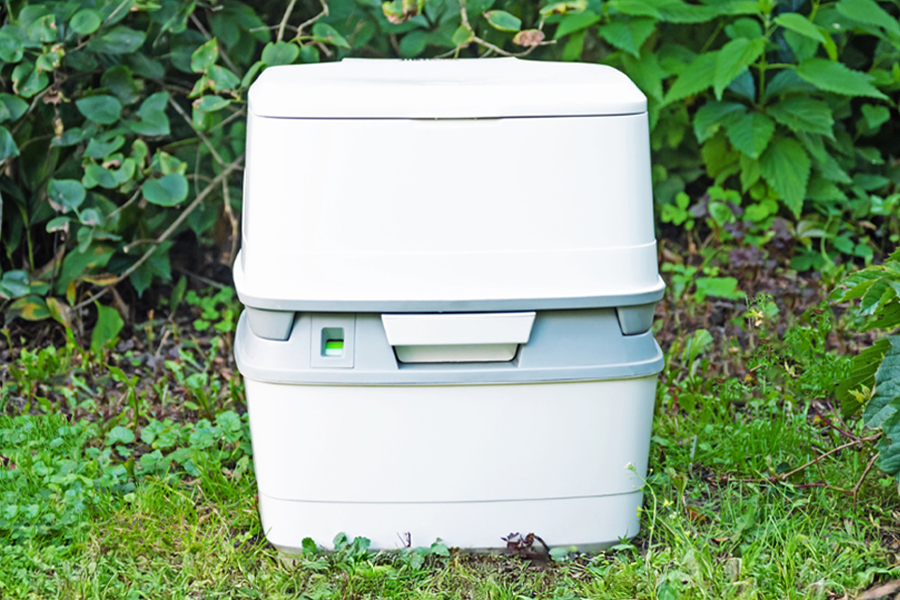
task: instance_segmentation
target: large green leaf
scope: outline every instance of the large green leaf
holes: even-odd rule
[[[300,50],[297,44],[284,42],[270,42],[264,47],[261,58],[262,62],[267,66],[275,66],[292,64],[300,54]]]
[[[120,25],[119,25],[89,40],[87,45],[87,49],[93,52],[108,54],[129,54],[134,52],[143,45],[145,38],[145,33]]]
[[[891,302],[885,305],[881,305],[876,311],[875,317],[866,325],[865,330],[880,329],[893,330],[900,326],[900,303],[896,302]]]
[[[107,89],[121,101],[125,105],[130,105],[140,99],[141,91],[133,77],[131,69],[124,65],[117,65],[107,70],[103,75],[101,79],[101,83],[102,87]]]
[[[662,13],[650,2],[642,0],[609,0],[609,6],[618,12],[626,15],[651,17],[659,20],[663,18]]]
[[[49,83],[49,77],[45,72],[35,69],[33,64],[24,62],[17,65],[13,70],[12,74],[13,90],[24,98],[30,98],[43,90]]]
[[[747,106],[737,102],[729,102],[709,101],[698,109],[693,120],[694,131],[699,143],[703,143],[721,129],[747,111]]]
[[[885,106],[877,106],[869,104],[865,104],[860,107],[867,126],[871,131],[876,131],[885,123],[890,120],[890,110]]]
[[[726,135],[734,147],[751,158],[759,158],[768,146],[775,130],[775,124],[770,118],[758,112],[752,111],[734,118],[726,127]]]
[[[794,97],[766,107],[766,113],[780,123],[795,132],[805,132],[821,134],[833,139],[833,131],[834,121],[830,107],[823,102],[808,97]]]
[[[609,5],[619,12],[630,15],[652,17],[659,20],[676,23],[700,23],[712,20],[719,16],[732,15],[753,15],[759,13],[759,3],[754,1],[734,0],[719,0],[705,4],[690,4],[681,0],[611,0]]]
[[[742,192],[747,192],[759,179],[761,175],[760,172],[759,161],[750,157],[745,154],[741,154],[740,159],[740,179]],[[748,207],[747,215],[750,220],[757,221],[755,219],[750,218],[750,210]]]
[[[142,102],[137,114],[141,120],[138,122],[129,122],[129,127],[136,133],[141,135],[154,136],[168,135],[170,132],[170,126],[168,117],[165,111],[169,101],[169,92],[158,92],[151,95]]]
[[[893,17],[882,8],[873,0],[840,0],[836,6],[837,11],[844,16],[852,20],[860,23],[882,27],[887,31],[900,36],[900,24],[897,19]]]
[[[69,179],[59,180],[55,179],[51,179],[48,185],[48,195],[53,201],[64,209],[63,212],[67,212],[78,208],[84,200],[86,195],[84,187],[80,181]]]
[[[79,111],[83,115],[90,120],[102,124],[110,125],[117,122],[120,117],[122,108],[122,104],[116,97],[108,95],[97,95],[79,99],[76,102],[76,106]]]
[[[0,161],[19,156],[19,150],[10,132],[4,127],[0,126]]]
[[[774,20],[775,23],[785,28],[798,34],[821,43],[825,43],[825,38],[820,29],[805,17],[797,13],[785,13],[777,16]]]
[[[629,53],[636,57],[640,55],[640,48],[653,32],[655,28],[656,20],[649,18],[635,18],[629,22],[613,21],[600,27],[598,31],[603,39],[613,46]]]
[[[91,9],[82,9],[74,14],[69,24],[73,31],[81,35],[88,35],[96,31],[102,23],[102,16],[98,11]]]
[[[97,304],[97,320],[92,331],[91,340],[91,349],[95,354],[99,354],[105,348],[115,342],[119,333],[124,326],[124,322],[118,312],[114,308]]]
[[[119,135],[112,138],[107,138],[103,140],[97,137],[91,138],[85,151],[85,156],[99,160],[105,159],[111,154],[123,146],[125,142],[124,136]]]
[[[685,67],[666,94],[665,105],[676,101],[701,92],[712,86],[715,76],[718,52],[709,52],[700,55],[692,62]]]
[[[116,426],[111,429],[106,438],[105,445],[109,446],[117,444],[129,444],[133,442],[136,437],[131,429],[121,426]]]
[[[492,10],[484,13],[485,18],[492,27],[501,31],[514,32],[521,30],[521,20],[508,12],[501,10]],[[599,17],[597,17],[595,22],[599,21]],[[558,29],[563,26],[561,24]]]
[[[848,376],[838,384],[835,394],[841,405],[842,415],[846,418],[856,413],[861,404],[851,392],[859,390],[864,386],[871,390],[875,384],[875,374],[882,361],[884,354],[888,351],[890,344],[887,338],[883,338],[853,358]]]
[[[853,70],[840,63],[821,58],[811,58],[802,62],[796,69],[798,76],[820,89],[847,96],[863,96],[884,99],[888,99],[885,95],[872,85],[873,78],[865,73]]]
[[[217,38],[212,38],[197,48],[191,55],[191,70],[196,73],[205,73],[210,67],[216,63],[219,53]]]
[[[206,112],[214,112],[222,109],[231,104],[230,100],[218,96],[206,95],[195,101],[194,106],[200,110]]]
[[[891,405],[892,401],[900,395],[900,336],[889,336],[885,354],[876,371],[874,382],[875,386],[873,395],[866,406],[863,415],[864,422],[868,427],[873,428],[881,426],[890,416],[896,412],[896,407]]]
[[[659,65],[658,58],[655,53],[645,53],[642,57],[623,56],[623,62],[624,70],[636,85],[650,98],[658,102],[662,102],[663,97],[662,80],[667,76],[667,72]],[[654,109],[658,112],[658,108],[651,104],[651,124],[653,120]]]
[[[93,164],[87,164],[84,169],[84,174],[82,178],[82,184],[88,189],[92,189],[98,186],[107,189],[115,189],[119,184],[111,170],[101,165]]]
[[[832,299],[837,302],[845,302],[856,299],[861,298],[866,292],[875,282],[883,277],[880,271],[873,268],[868,268],[853,273],[849,276],[841,283],[841,287],[832,293]]]
[[[762,175],[796,217],[800,215],[805,197],[812,162],[800,143],[793,139],[785,138],[776,138],[762,155],[760,159],[760,167]]]
[[[26,111],[28,107],[28,103],[14,95],[6,93],[0,93],[0,122],[8,121],[14,121],[20,118]]]
[[[27,36],[30,41],[48,43],[56,41],[58,27],[55,20],[55,15],[51,14],[47,14],[34,21],[27,29]]]
[[[10,63],[17,63],[22,59],[24,46],[23,41],[18,37],[6,31],[0,31],[0,60]]]
[[[891,282],[886,278],[882,277],[874,280],[860,300],[860,314],[867,316],[874,315],[876,311],[883,303],[887,303],[893,300],[896,301],[897,297],[896,293],[891,286]]]
[[[348,41],[332,26],[319,21],[312,26],[312,33],[316,40],[324,43],[328,43],[341,48],[350,49],[351,47]]]
[[[142,192],[145,199],[150,202],[162,206],[174,206],[185,200],[188,194],[188,184],[186,178],[182,175],[178,173],[171,173],[160,178],[147,181],[142,188]]]
[[[404,57],[410,58],[418,56],[425,50],[431,38],[431,33],[422,29],[418,29],[403,36],[399,43],[400,54]],[[245,85],[242,81],[242,87]],[[247,77],[245,74],[245,81]]]
[[[40,321],[49,318],[51,316],[44,299],[36,295],[30,295],[21,297],[11,303],[6,310],[6,315],[7,319],[18,317],[31,321]]]
[[[464,46],[470,43],[473,39],[474,35],[470,29],[463,26],[459,26],[452,35],[451,42],[456,46]],[[514,39],[519,39],[523,32],[518,33]]]
[[[30,290],[29,279],[27,272],[20,270],[6,271],[0,278],[0,299],[9,299],[23,296],[28,294]]]
[[[695,299],[699,302],[703,302],[708,296],[730,299],[734,300],[743,298],[747,295],[738,288],[738,279],[731,277],[698,277],[695,282]]]
[[[889,475],[896,477],[900,474],[900,411],[900,399],[895,399],[889,404],[894,411],[884,422],[882,426],[885,435],[879,442],[877,446],[878,454],[878,460],[877,464],[879,469]]]
[[[727,43],[718,53],[715,67],[714,82],[714,90],[717,99],[721,99],[724,89],[737,77],[748,69],[762,54],[765,48],[765,39],[750,40],[745,38],[737,38]]]
[[[210,87],[215,91],[220,92],[232,89],[239,85],[240,79],[234,73],[227,69],[213,64],[207,71],[207,76],[209,79]]]
[[[101,245],[90,247],[85,253],[74,249],[65,255],[59,276],[54,285],[54,289],[57,294],[64,294],[69,283],[91,270],[105,267],[112,256],[113,252],[112,248]]]

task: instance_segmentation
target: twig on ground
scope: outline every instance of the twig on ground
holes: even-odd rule
[[[836,447],[821,455],[817,455],[816,458],[790,471],[777,476],[777,478],[782,481],[816,463],[821,459],[847,448],[864,442],[873,441],[879,438],[881,434],[877,434],[864,438],[859,438]]]
[[[817,465],[821,459],[847,448],[864,443],[875,441],[881,437],[881,432],[864,438],[859,438],[836,447],[822,454],[802,465],[788,472],[764,478],[752,479],[738,479],[725,476],[723,480],[730,482],[751,483],[784,483],[791,476],[813,465]],[[865,478],[874,465],[879,454],[875,454],[869,461],[863,474],[853,489],[842,488],[823,482],[818,482],[802,484],[794,484],[794,487],[802,489],[817,487],[824,487],[856,497]]]
[[[880,455],[880,453],[875,453],[869,461],[862,475],[852,490],[852,494],[854,498],[856,498],[866,477],[873,467],[876,461]]]
[[[821,413],[815,405],[811,403],[811,407],[822,422],[831,427],[840,433],[852,439],[857,439],[857,437],[851,433],[835,425],[831,420]]]

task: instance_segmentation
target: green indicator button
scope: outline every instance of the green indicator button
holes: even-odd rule
[[[329,357],[342,356],[343,354],[343,340],[329,339],[331,340],[326,340],[324,348],[324,355]]]

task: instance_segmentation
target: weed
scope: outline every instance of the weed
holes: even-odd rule
[[[212,296],[198,294],[192,290],[187,292],[185,300],[189,305],[200,310],[201,316],[193,322],[193,327],[198,331],[202,332],[207,331],[210,327],[222,333],[233,331],[236,324],[236,318],[239,310],[237,306],[233,287],[224,287]]]

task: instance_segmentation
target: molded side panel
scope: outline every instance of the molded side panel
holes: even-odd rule
[[[520,118],[485,120],[274,119],[250,116],[243,221],[243,248],[234,278],[240,299],[260,308],[304,309],[280,304],[307,301],[419,301],[442,302],[554,298],[578,298],[649,293],[660,289],[654,233],[647,114],[609,117]],[[404,157],[401,163],[383,157]]]
[[[471,502],[534,500],[626,494],[639,490],[646,472],[656,384],[656,376],[641,379],[547,384],[444,386],[324,386],[269,384],[246,379],[255,466],[260,493],[276,499],[312,502]]]

